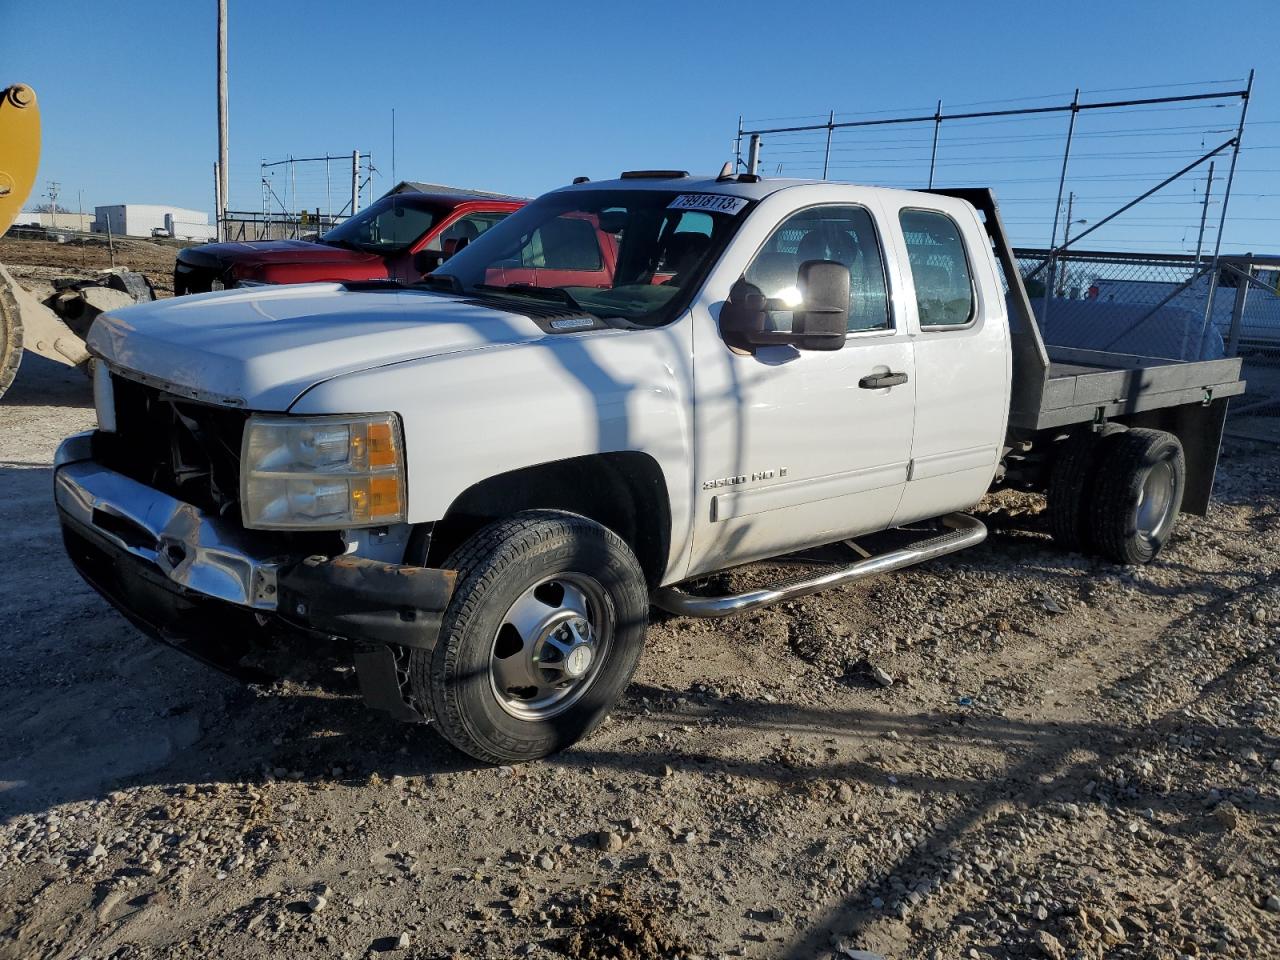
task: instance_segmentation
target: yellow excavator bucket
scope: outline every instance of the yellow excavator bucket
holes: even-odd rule
[[[40,151],[40,125],[39,110],[34,90],[26,84],[15,84],[0,91],[0,234],[4,233],[16,218],[35,183]]]
[[[0,264],[0,396],[10,386],[17,372],[24,348],[65,365],[78,366],[86,364],[89,358],[83,342],[57,315],[23,287]],[[0,236],[12,225],[35,184],[40,148],[39,112],[34,91],[28,85],[18,84],[0,90]]]

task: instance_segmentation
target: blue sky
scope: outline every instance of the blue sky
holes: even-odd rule
[[[691,3],[664,9],[600,3],[516,4],[230,0],[231,205],[260,210],[262,159],[373,151],[377,192],[392,185],[391,108],[397,116],[396,174],[412,178],[533,195],[585,174],[598,179],[628,168],[664,166],[714,172],[730,155],[737,119],[883,116],[932,110],[940,97],[946,110],[1066,103],[1077,86],[1086,101],[1230,88],[1254,66],[1259,70],[1223,248],[1280,253],[1280,7],[1272,0],[1242,0],[1217,17],[1201,3],[1166,0],[1139,15],[1137,3],[1084,1],[1051,11],[1020,3]],[[39,94],[46,131],[38,191],[53,178],[62,184],[61,203],[158,202],[212,210],[215,149],[214,0],[4,0],[5,28],[0,34],[0,82],[30,82]],[[1078,193],[1074,218],[1094,220],[1232,134],[1239,104],[1082,115],[1067,188]],[[943,125],[938,183],[992,183],[1019,243],[1047,244],[1066,115],[1029,120]],[[836,136],[834,178],[912,186],[927,177],[930,129],[921,125]],[[1098,234],[1094,247],[1161,250],[1193,248],[1205,175],[1200,173]],[[765,140],[764,173],[820,175],[822,138],[793,136]],[[299,166],[293,192],[277,167],[272,186],[289,206],[327,206],[324,168]],[[349,195],[349,162],[332,165],[329,197]],[[1220,198],[1226,158],[1217,163],[1214,198]]]

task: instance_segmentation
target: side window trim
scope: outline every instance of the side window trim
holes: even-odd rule
[[[917,323],[920,333],[956,331],[973,327],[978,320],[978,295],[973,268],[973,262],[964,232],[959,223],[952,215],[940,209],[917,206],[899,207],[898,216],[898,223],[907,257],[906,267],[911,273],[911,292],[915,302]],[[915,272],[910,259],[910,246],[901,222],[902,213],[917,212],[939,216],[950,222],[955,229],[962,253],[964,257],[970,295],[970,308],[968,318],[963,323],[949,324],[925,324],[921,322]]]
[[[854,201],[820,201],[788,211],[769,231],[748,260],[742,276],[749,270],[778,230],[790,219],[811,210],[833,207],[857,208],[866,214],[871,224],[874,243],[879,257],[884,293],[885,312],[888,325],[883,328],[864,330],[851,330],[846,332],[846,341],[853,338],[890,337],[903,332],[894,303],[892,280],[888,266],[888,255],[876,210],[865,203]]]

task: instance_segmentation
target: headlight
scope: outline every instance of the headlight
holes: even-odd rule
[[[362,416],[252,416],[247,423],[242,444],[241,471],[241,508],[245,527],[261,529],[337,529],[388,524],[404,520],[406,512],[403,453],[399,422],[394,413]]]

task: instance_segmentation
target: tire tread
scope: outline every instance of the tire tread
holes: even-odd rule
[[[443,566],[459,571],[454,598],[444,616],[438,644],[432,654],[414,660],[414,689],[428,693],[431,712],[442,735],[457,748],[485,763],[502,764],[545,755],[536,740],[502,753],[496,752],[470,723],[461,705],[457,686],[451,682],[461,651],[461,644],[447,642],[457,631],[465,629],[496,580],[510,567],[553,538],[562,536],[567,528],[599,539],[632,567],[633,580],[643,591],[644,575],[627,545],[615,533],[579,514],[548,510],[526,511],[487,526],[458,547]],[[580,732],[581,738],[590,734],[604,719],[608,711],[603,711]],[[635,667],[633,662],[622,686],[629,682]]]

